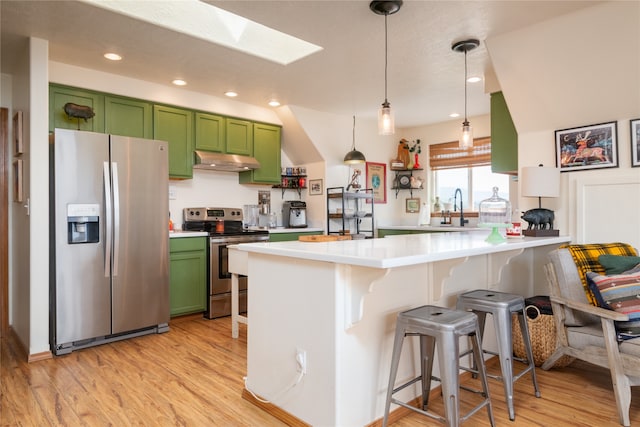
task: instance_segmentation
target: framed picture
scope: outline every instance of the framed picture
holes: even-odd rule
[[[14,183],[13,181],[14,187],[14,196],[13,198],[14,202],[22,203],[23,199],[23,159],[16,159],[13,161]]]
[[[314,180],[309,180],[308,184],[309,186],[309,195],[322,195],[323,193],[323,180],[321,179],[312,179]]]
[[[14,114],[13,121],[14,147],[14,155],[17,156],[23,153],[23,111],[18,111]]]
[[[420,212],[420,199],[418,198],[407,198],[406,201],[406,212],[409,213],[416,213]]]
[[[640,165],[640,119],[635,119],[630,121],[631,139],[631,167],[639,167]]]
[[[563,172],[605,168],[618,167],[617,126],[616,122],[598,124],[555,131],[556,149],[556,166]]]
[[[366,189],[373,189],[373,203],[386,203],[386,164],[382,163],[366,162]],[[371,203],[368,199],[366,203]]]

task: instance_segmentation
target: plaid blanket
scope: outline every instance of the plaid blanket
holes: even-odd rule
[[[599,244],[570,244],[561,246],[561,248],[568,248],[577,267],[582,284],[589,302],[593,305],[598,305],[588,285],[586,277],[587,272],[592,271],[602,275],[605,275],[605,269],[600,264],[598,260],[599,256],[604,254],[628,256],[637,256],[636,250],[628,244],[616,242],[617,243]]]

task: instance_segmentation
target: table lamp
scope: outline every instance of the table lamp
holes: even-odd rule
[[[550,236],[559,236],[559,231],[553,229],[554,213],[552,210],[541,208],[541,197],[559,197],[560,187],[560,172],[559,168],[553,167],[545,167],[541,164],[536,167],[522,167],[520,178],[521,184],[521,195],[524,197],[538,197],[539,205],[537,209],[532,209],[524,213],[522,218],[529,223],[528,229],[522,231],[525,236],[535,237]]]

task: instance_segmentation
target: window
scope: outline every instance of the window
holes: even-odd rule
[[[490,138],[480,138],[474,140],[474,147],[468,150],[459,148],[457,142],[430,145],[430,165],[432,172],[432,194],[440,198],[441,203],[453,203],[455,190],[459,187],[462,193],[464,206],[471,211],[477,211],[480,202],[492,196],[492,188],[496,186],[499,188],[499,196],[509,200],[509,175],[491,173],[491,147]]]

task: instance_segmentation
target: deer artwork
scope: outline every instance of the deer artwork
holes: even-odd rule
[[[606,162],[609,160],[604,153],[604,148],[600,147],[588,147],[587,144],[588,138],[591,132],[592,131],[587,131],[583,137],[581,133],[576,136],[577,149],[574,155],[570,158],[570,162],[581,161],[585,161],[589,158],[595,158],[602,162]]]

